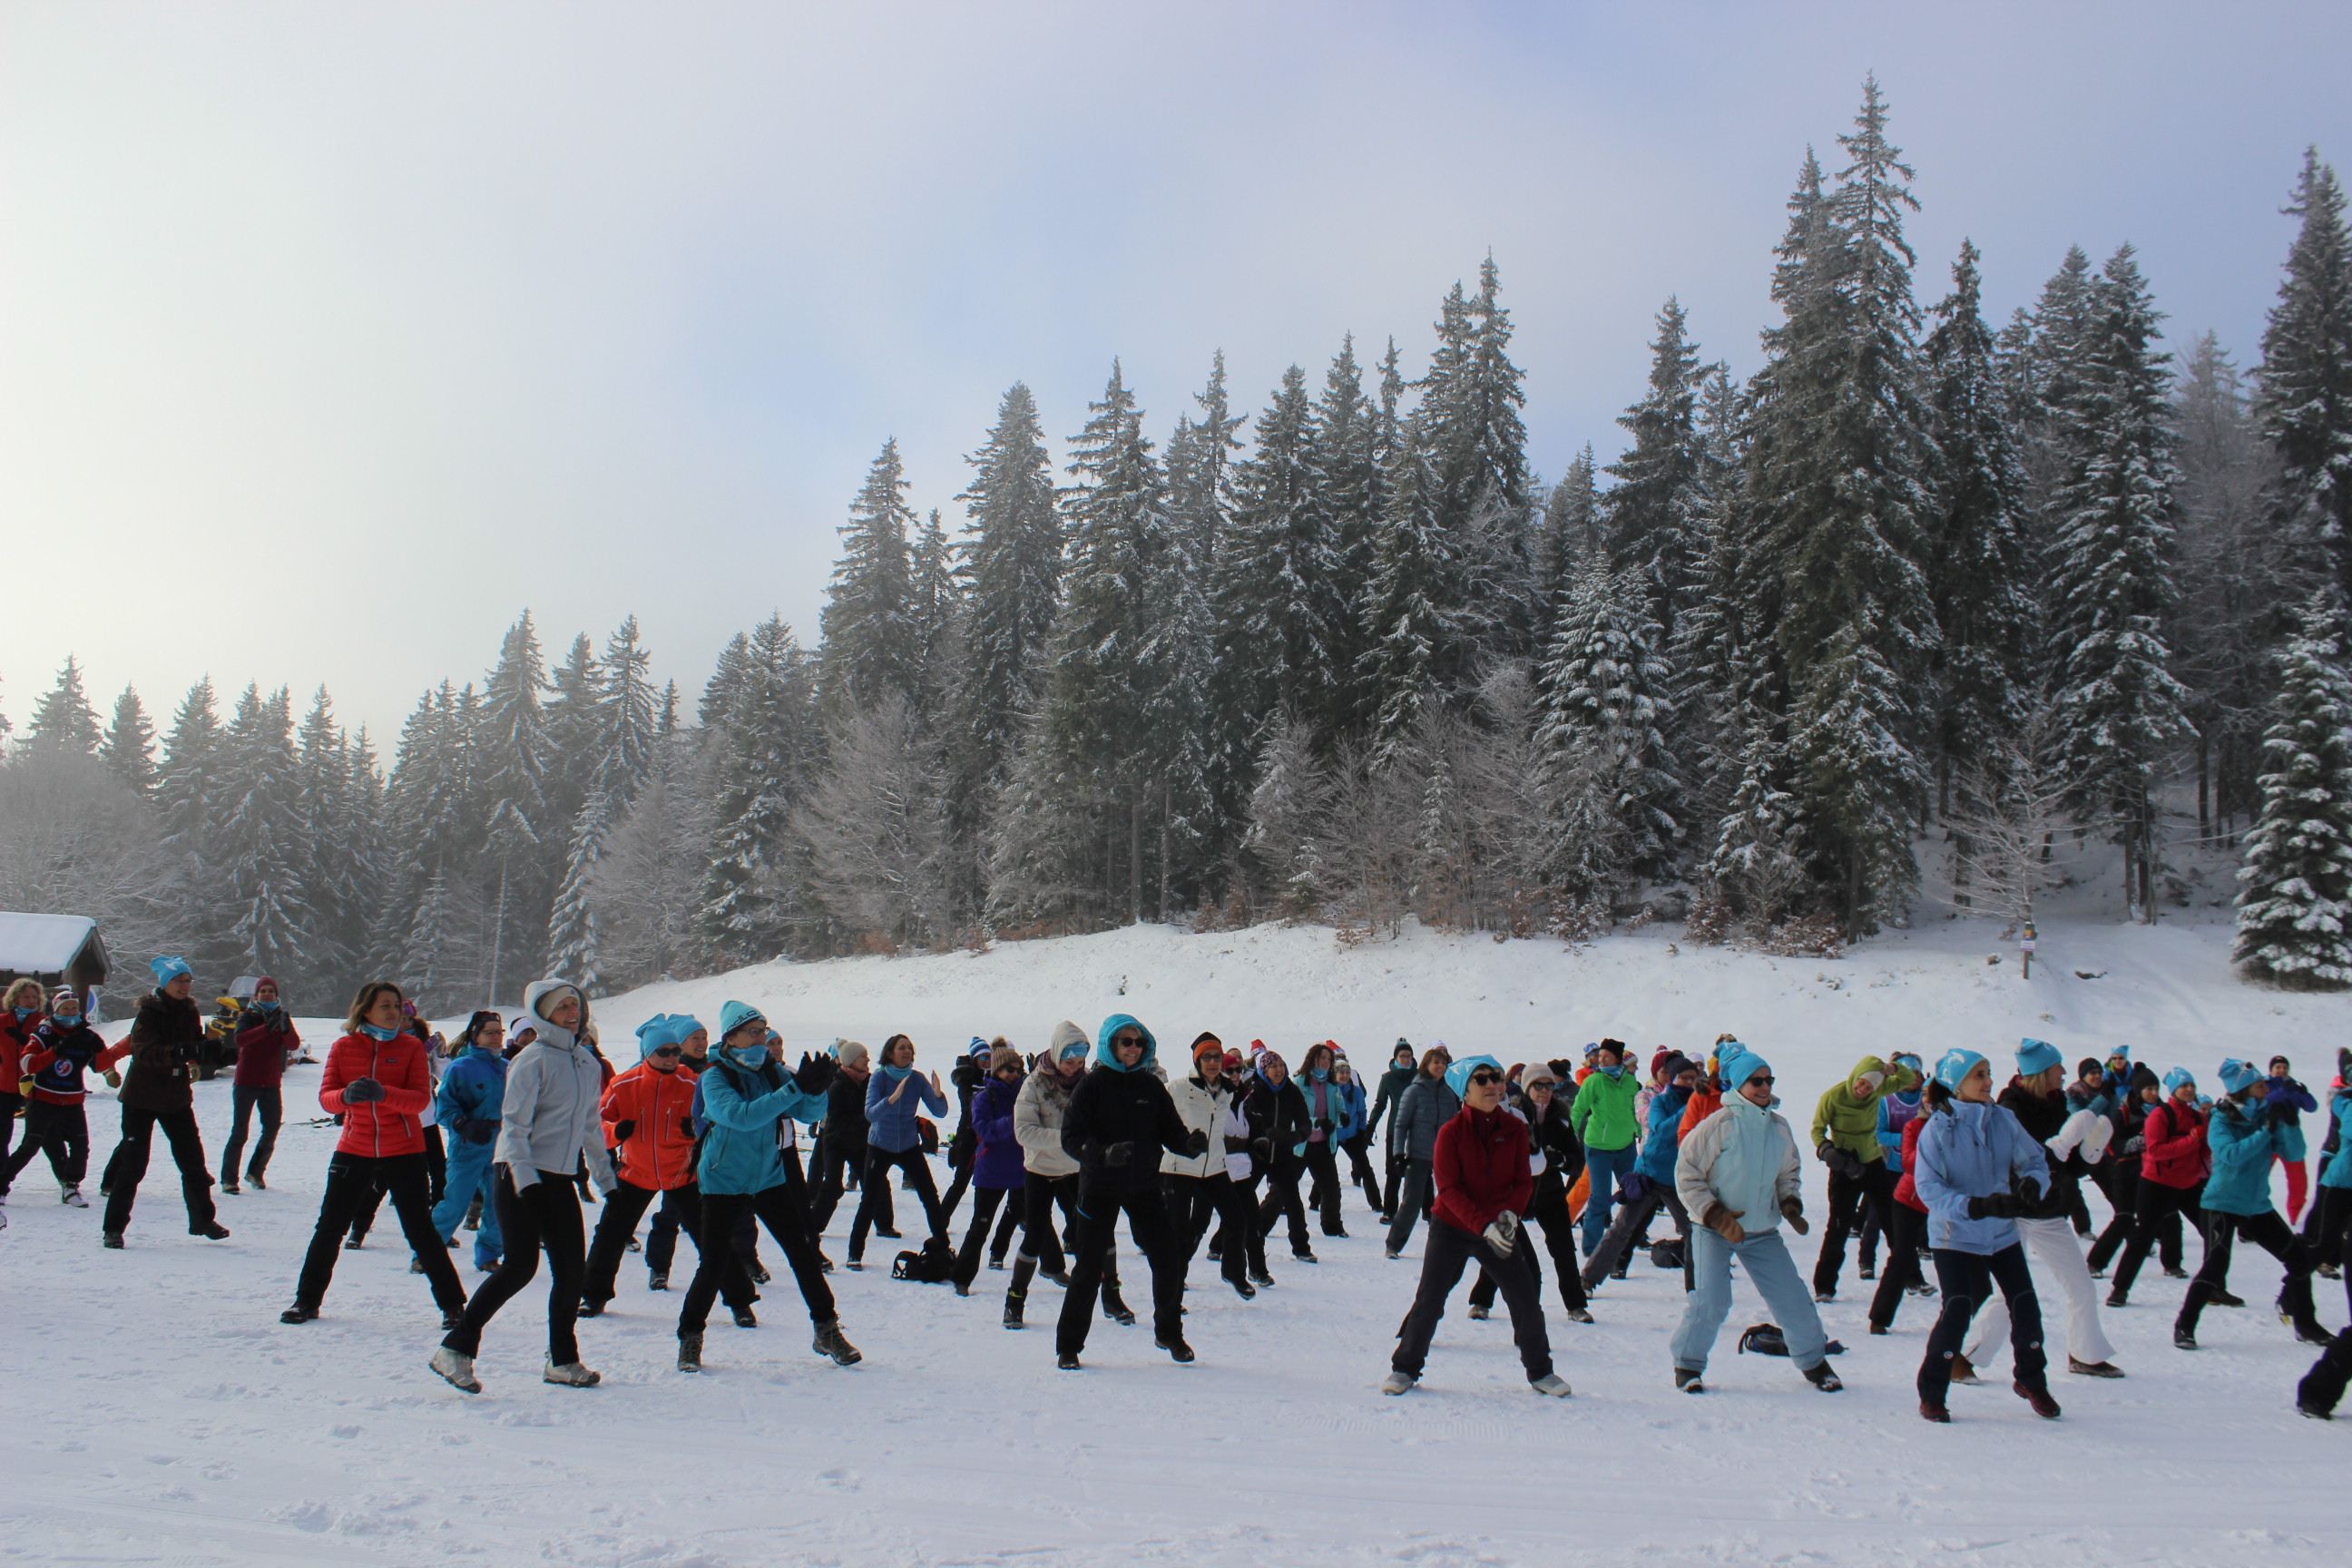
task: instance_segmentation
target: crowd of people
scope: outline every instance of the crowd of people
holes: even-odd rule
[[[2007,1345],[2012,1390],[2040,1416],[2056,1418],[2041,1290],[2063,1299],[2067,1374],[2121,1378],[2100,1314],[2127,1305],[2149,1256],[2184,1288],[2172,1340],[2191,1352],[2206,1309],[2246,1305],[2228,1289],[2235,1241],[2252,1242],[2283,1267],[2274,1310],[2296,1340],[2326,1348],[2294,1389],[2303,1414],[2330,1417],[2352,1376],[2352,1326],[2332,1335],[2316,1316],[2314,1278],[2344,1279],[2352,1228],[2352,1047],[2341,1051],[2323,1105],[2284,1058],[2221,1061],[2211,1096],[2185,1067],[2158,1073],[2122,1050],[2068,1068],[2047,1042],[2022,1040],[2009,1073],[1975,1050],[1865,1057],[1820,1094],[1801,1145],[1763,1054],[1726,1033],[1702,1057],[1601,1039],[1575,1058],[1514,1064],[1401,1041],[1374,1080],[1327,1040],[1298,1057],[1201,1033],[1174,1064],[1138,1017],[1115,1013],[1092,1035],[1065,1021],[1041,1053],[975,1037],[942,1083],[904,1034],[786,1059],[781,1036],[757,1006],[728,1001],[712,1029],[690,1016],[656,1015],[635,1030],[636,1061],[615,1068],[579,986],[552,978],[530,986],[520,1013],[478,1010],[446,1041],[392,982],[362,985],[323,1063],[318,1103],[339,1129],[314,1228],[280,1321],[298,1326],[320,1316],[341,1252],[360,1247],[385,1198],[443,1319],[430,1369],[469,1394],[483,1335],[501,1309],[548,1268],[546,1383],[590,1387],[578,1324],[604,1315],[626,1257],[641,1253],[650,1290],[668,1291],[680,1235],[696,1248],[677,1322],[678,1372],[698,1373],[713,1302],[755,1326],[764,1229],[793,1276],[818,1356],[853,1366],[823,1241],[843,1199],[857,1194],[843,1268],[862,1270],[870,1237],[901,1240],[891,1177],[921,1205],[921,1239],[895,1255],[892,1274],[970,1294],[987,1263],[1008,1273],[1002,1322],[1022,1330],[1039,1279],[1057,1285],[1056,1365],[1077,1371],[1096,1316],[1133,1324],[1118,1270],[1121,1223],[1149,1274],[1154,1341],[1175,1363],[1192,1363],[1183,1298],[1198,1256],[1244,1301],[1274,1284],[1267,1247],[1280,1230],[1299,1265],[1346,1230],[1347,1194],[1360,1190],[1394,1260],[1425,1221],[1418,1281],[1381,1391],[1401,1396],[1420,1382],[1447,1300],[1475,1263],[1468,1314],[1484,1320],[1499,1294],[1530,1389],[1566,1397],[1544,1317],[1542,1247],[1569,1321],[1591,1323],[1593,1300],[1641,1254],[1682,1275],[1685,1306],[1666,1350],[1675,1389],[1696,1394],[1730,1308],[1734,1262],[1771,1313],[1742,1343],[1786,1357],[1814,1390],[1842,1390],[1818,1305],[1836,1299],[1852,1243],[1873,1335],[1886,1334],[1906,1299],[1937,1301],[1916,1382],[1921,1417],[1948,1423],[1950,1384],[1976,1382]],[[16,980],[0,999],[0,1082],[14,1089],[0,1122],[0,1200],[37,1156],[47,1156],[64,1204],[86,1208],[88,1074],[117,1089],[121,1131],[100,1180],[102,1246],[122,1248],[159,1130],[178,1168],[190,1235],[226,1239],[214,1192],[264,1187],[284,1117],[283,1072],[304,1047],[273,979],[231,1013],[233,1124],[215,1182],[192,1096],[206,1034],[188,963],[161,956],[127,1034],[107,1046],[75,991]],[[1782,1233],[1811,1234],[1801,1192],[1806,1143],[1826,1173],[1826,1211],[1809,1282]],[[469,1228],[478,1281],[469,1293],[452,1258]],[[2315,1185],[2303,1116],[2324,1117]],[[2095,1236],[2086,1184],[2111,1214]],[[2184,1247],[2191,1228],[2203,1245],[2192,1277]]]

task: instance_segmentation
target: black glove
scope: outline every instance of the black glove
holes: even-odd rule
[[[485,1146],[494,1142],[501,1122],[494,1119],[461,1118],[456,1123],[455,1130],[467,1143],[475,1146]]]
[[[1252,1154],[1255,1160],[1264,1163],[1271,1163],[1273,1152],[1272,1140],[1265,1138],[1259,1138],[1252,1141],[1249,1146]]]
[[[1130,1141],[1119,1141],[1108,1145],[1104,1151],[1103,1164],[1112,1168],[1120,1168],[1126,1166],[1133,1156],[1136,1145]]]
[[[2040,1206],[2043,1201],[2043,1192],[2040,1183],[2031,1176],[2020,1176],[2012,1180],[2012,1192],[2019,1199],[2022,1209],[2030,1210]]]
[[[1185,1153],[1187,1158],[1197,1158],[1206,1154],[1209,1145],[1209,1136],[1204,1131],[1194,1130],[1188,1134],[1185,1145]]]
[[[688,1141],[693,1141],[697,1136],[694,1127],[693,1120],[690,1115],[682,1115],[679,1119],[679,1126],[681,1136]]]
[[[383,1087],[372,1078],[363,1076],[348,1082],[341,1090],[342,1102],[347,1106],[381,1102],[384,1098]]]
[[[615,1124],[614,1130],[615,1142],[625,1142],[634,1134],[636,1125],[634,1120],[625,1120]]]
[[[1970,1219],[2017,1218],[2020,1212],[2020,1201],[2014,1194],[2005,1193],[1972,1197],[1968,1201],[1967,1213]]]
[[[1312,1122],[1312,1130],[1328,1133],[1333,1127],[1334,1123],[1327,1118],[1317,1118]]]
[[[838,1074],[838,1065],[832,1057],[804,1053],[801,1063],[793,1075],[795,1084],[805,1093],[814,1095],[824,1092],[832,1085]]]
[[[2298,1108],[2284,1099],[2271,1100],[2267,1107],[2267,1122],[2273,1128],[2289,1124],[2294,1121]]]

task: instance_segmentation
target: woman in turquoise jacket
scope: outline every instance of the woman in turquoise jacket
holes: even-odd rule
[[[700,1205],[698,1267],[683,1304],[677,1330],[679,1372],[698,1373],[704,1329],[732,1252],[731,1240],[746,1213],[762,1222],[784,1252],[807,1306],[814,1331],[813,1351],[847,1367],[862,1358],[842,1334],[835,1307],[803,1206],[794,1201],[777,1128],[784,1118],[812,1123],[825,1115],[827,1089],[836,1069],[833,1059],[804,1055],[798,1069],[788,1077],[781,1068],[766,1018],[748,1005],[729,1000],[721,1010],[721,1038],[696,1082],[706,1124],[698,1166]]]
[[[2062,1412],[2048,1390],[2041,1310],[2015,1218],[2039,1215],[2050,1185],[2045,1152],[2011,1111],[1993,1102],[1990,1064],[1981,1054],[1957,1047],[1940,1058],[1926,1099],[1927,1120],[1916,1142],[1912,1175],[1916,1194],[1928,1212],[1928,1237],[1942,1294],[1942,1308],[1916,1378],[1923,1419],[1948,1424],[1947,1400],[1954,1357],[1961,1351],[1970,1321],[1997,1285],[2010,1310],[2015,1391],[2042,1417],[2055,1419]]]
[[[2326,1344],[2331,1337],[2315,1321],[2311,1278],[2315,1266],[2309,1250],[2271,1204],[2270,1177],[2274,1159],[2302,1160],[2305,1152],[2302,1132],[2290,1118],[2260,1102],[2267,1081],[2262,1069],[2250,1062],[2229,1058],[2221,1064],[2220,1076],[2223,1093],[2205,1128],[2211,1169],[2203,1191],[2201,1221],[2206,1238],[2205,1257],[2186,1294],[2174,1330],[2174,1344],[2184,1351],[2197,1349],[2195,1332],[2202,1310],[2221,1293],[2235,1238],[2241,1237],[2277,1257],[2287,1271],[2276,1305],[2279,1314],[2305,1343]]]
[[[860,1270],[869,1228],[880,1217],[890,1169],[902,1171],[904,1184],[918,1194],[923,1202],[932,1240],[947,1246],[946,1215],[922,1150],[919,1111],[927,1108],[935,1118],[945,1114],[948,1102],[934,1073],[928,1080],[914,1070],[915,1047],[908,1036],[892,1035],[881,1050],[879,1066],[867,1081],[865,1104],[867,1124],[866,1161],[859,1206],[853,1223],[847,1259],[849,1268]]]

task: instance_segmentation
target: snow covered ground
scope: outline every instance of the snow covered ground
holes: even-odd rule
[[[996,1326],[1004,1276],[984,1272],[971,1300],[871,1273],[833,1277],[864,1365],[845,1372],[814,1357],[790,1285],[770,1286],[756,1331],[715,1325],[700,1379],[670,1371],[677,1295],[651,1296],[633,1258],[611,1317],[582,1326],[595,1391],[543,1387],[536,1287],[490,1327],[473,1399],[426,1373],[436,1316],[386,1218],[365,1251],[345,1255],[321,1321],[280,1327],[333,1131],[299,1126],[282,1140],[269,1192],[221,1200],[229,1242],[189,1238],[161,1147],[124,1253],[100,1250],[96,1214],[59,1207],[38,1163],[19,1180],[0,1245],[0,1352],[9,1369],[0,1443],[0,1559],[23,1563],[764,1564],[1465,1564],[1591,1563],[2325,1563],[2352,1552],[2352,1426],[2300,1420],[2290,1390],[2311,1357],[2267,1311],[2275,1266],[2242,1247],[2233,1279],[2250,1310],[2209,1311],[2196,1355],[2168,1343],[2179,1282],[2145,1278],[2135,1307],[2108,1316],[2126,1382],[2056,1379],[2066,1418],[2041,1423],[2000,1383],[1954,1391],[1954,1426],[1921,1424],[1911,1384],[1932,1304],[1908,1303],[1891,1338],[1868,1339],[1855,1288],[1826,1310],[1849,1391],[1823,1397],[1782,1362],[1731,1354],[1731,1331],[1764,1315],[1743,1286],[1703,1398],[1671,1391],[1664,1342],[1681,1307],[1678,1279],[1642,1263],[1595,1300],[1596,1326],[1550,1321],[1569,1402],[1528,1394],[1504,1323],[1445,1320],[1423,1388],[1399,1400],[1374,1393],[1418,1266],[1385,1260],[1360,1195],[1316,1268],[1274,1259],[1279,1287],[1243,1304],[1196,1265],[1189,1334],[1202,1360],[1178,1369],[1152,1348],[1149,1327],[1097,1326],[1081,1375],[1053,1370],[1048,1284],[1018,1335]],[[1152,927],[946,956],[770,965],[600,1003],[604,1037],[622,1045],[646,1014],[759,1002],[796,1047],[908,1031],[940,1068],[970,1035],[1002,1032],[1034,1050],[1057,1019],[1133,1010],[1175,1050],[1202,1027],[1295,1049],[1328,1035],[1373,1065],[1400,1034],[1519,1061],[1607,1034],[1696,1048],[1731,1027],[1775,1064],[1792,1120],[1861,1053],[1966,1043],[2005,1057],[2024,1032],[2053,1040],[2071,1060],[2124,1040],[2157,1066],[2286,1051],[2315,1084],[2352,1023],[2352,1001],[2263,992],[2228,974],[2225,928],[2189,916],[2142,931],[2088,917],[2048,920],[2032,982],[1989,922],[1935,921],[1824,963],[1692,948],[1661,927],[1579,949],[1423,933],[1347,950],[1315,928],[1197,934]],[[226,1131],[226,1083],[198,1089],[208,1149]],[[113,1106],[93,1101],[93,1171],[113,1142]],[[317,1068],[290,1076],[292,1113],[310,1110]],[[2342,1324],[2345,1295],[2323,1282],[2322,1319]]]

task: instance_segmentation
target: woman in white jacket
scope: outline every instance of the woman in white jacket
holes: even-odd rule
[[[430,1361],[431,1369],[465,1393],[481,1391],[472,1371],[483,1326],[534,1277],[542,1247],[550,1263],[549,1348],[544,1382],[567,1386],[593,1386],[600,1375],[580,1364],[575,1326],[585,1268],[585,1235],[574,1175],[583,1156],[597,1189],[609,1195],[616,1185],[598,1117],[603,1084],[601,1063],[581,1037],[588,1021],[585,997],[570,983],[543,979],[526,990],[526,1010],[537,1026],[537,1037],[509,1064],[494,1162],[494,1201],[506,1247],[501,1266],[475,1293],[459,1325],[447,1335]]]
[[[1204,1134],[1207,1148],[1197,1157],[1163,1152],[1160,1164],[1170,1216],[1181,1237],[1186,1269],[1213,1220],[1221,1224],[1229,1242],[1221,1259],[1222,1278],[1246,1300],[1256,1293],[1247,1276],[1244,1248],[1231,1245],[1230,1238],[1252,1233],[1254,1217],[1246,1192],[1230,1173],[1230,1163],[1238,1158],[1244,1181],[1250,1171],[1245,1122],[1238,1135],[1245,1151],[1236,1155],[1227,1152],[1235,1095],[1224,1074],[1224,1048],[1219,1037],[1204,1031],[1192,1044],[1193,1074],[1169,1081],[1171,1098],[1186,1128]]]

